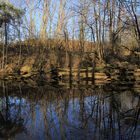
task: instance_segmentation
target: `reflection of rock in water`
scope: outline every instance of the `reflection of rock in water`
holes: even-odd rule
[[[139,102],[139,100],[138,96],[134,96],[134,95],[135,94],[130,91],[125,91],[121,93],[119,94],[121,95],[117,95],[116,100],[120,106],[120,111],[123,112],[127,112],[128,111],[136,108]]]
[[[120,132],[120,138],[125,140],[126,139],[134,139],[134,136],[134,135],[138,136],[139,130],[136,128],[140,125],[138,123],[140,115],[140,111],[139,107],[140,99],[138,95],[133,92],[133,90],[126,90],[122,92],[120,90],[120,93],[118,92],[114,95],[111,97],[111,105],[113,110],[116,115],[118,120],[117,121]],[[135,139],[139,139],[137,138],[135,138]]]
[[[137,96],[131,91],[127,91],[120,93],[120,95],[116,95],[115,99],[116,105],[117,103],[116,110],[117,112],[121,118],[120,122],[121,120],[122,122],[121,121],[122,125],[126,125],[129,126],[129,129],[134,128],[138,125],[137,124],[139,117],[140,113],[139,115],[139,110],[138,108],[140,100],[139,101],[139,96]],[[127,127],[126,129],[128,129]]]

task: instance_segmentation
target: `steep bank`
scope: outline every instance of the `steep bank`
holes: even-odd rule
[[[1,65],[0,74],[0,79],[5,80],[13,80],[20,81],[24,79],[28,80],[31,79],[34,81],[36,81],[40,80],[44,82],[45,81],[56,81],[60,81],[63,83],[69,82],[73,82],[80,83],[78,82],[83,81],[87,84],[91,83],[94,84],[94,83],[98,84],[107,83],[113,81],[123,81],[132,82],[136,80],[139,81],[139,66],[135,64],[132,64],[126,61],[125,60],[121,61],[118,59],[113,59],[113,58],[109,61],[112,63],[101,63],[95,55],[95,53],[91,52],[81,53],[77,51],[68,51],[56,49],[47,49],[43,51],[39,52],[34,48],[35,51],[27,50],[22,51],[21,57],[15,48],[13,51],[9,52],[8,57],[7,63],[3,69],[2,66],[3,57],[0,58]]]

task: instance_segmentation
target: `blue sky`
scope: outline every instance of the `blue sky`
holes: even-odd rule
[[[31,14],[31,10],[32,12],[32,18],[34,22],[34,28],[36,37],[39,33],[41,29],[42,18],[43,8],[43,0],[40,0],[41,1],[39,4],[39,0],[13,0],[8,0],[17,7],[22,8],[20,9],[25,9],[26,12],[24,18],[23,16],[24,25],[28,28],[29,28],[31,19],[30,20]],[[71,10],[73,7],[77,7],[80,3],[80,2],[91,1],[89,0],[67,0],[67,4],[65,8],[65,14],[66,14],[65,18],[69,20],[64,20],[67,21],[67,25],[66,27],[69,33],[69,37],[72,38],[72,33],[74,28],[75,34],[75,38],[76,40],[79,36],[79,20],[80,16],[74,16]],[[52,24],[51,25],[52,31],[51,35],[54,35],[55,30],[56,31],[59,12],[60,0],[48,0],[51,1],[50,10],[52,15],[54,12],[54,16],[52,17],[51,15],[52,20]],[[91,21],[88,23],[94,23],[95,22],[93,8],[93,2],[92,4],[89,11],[91,12],[87,17],[88,21]],[[86,30],[86,37],[87,39],[91,39],[91,30]],[[46,29],[47,32],[49,32],[50,24],[50,18],[48,18],[48,25]],[[102,2],[102,6],[106,5],[105,4],[105,0],[101,0],[100,2]],[[140,5],[137,10],[138,10],[137,15],[138,13],[140,17]],[[98,12],[98,5],[96,2],[96,9]],[[106,17],[106,21],[108,21],[108,17]],[[106,28],[106,33],[108,30],[108,28]],[[95,26],[93,25],[94,30],[95,30]],[[24,31],[26,32],[27,35],[28,33],[28,31]],[[115,20],[117,19],[117,15],[115,18],[116,18]],[[89,29],[87,26],[86,29]],[[127,16],[125,15],[124,15],[125,17]],[[2,0],[0,0],[1,2]],[[33,8],[33,12],[32,10]],[[3,0],[4,1],[6,0]],[[102,33],[102,30],[101,31]],[[49,35],[50,37],[50,34]]]
[[[35,31],[39,32],[40,30],[40,28],[42,20],[43,2],[42,2],[43,0],[38,4],[39,0],[9,0],[9,2],[10,2],[17,7],[23,9],[25,9],[26,13],[24,18],[23,18],[25,22],[25,16],[27,20],[27,22],[25,23],[28,27],[30,23],[30,17],[31,17],[30,15],[32,7],[33,7],[34,10],[32,12],[32,17],[34,21],[35,25]],[[73,17],[71,12],[70,12],[71,7],[78,4],[78,0],[67,0],[68,3],[67,4],[65,8],[66,8],[66,14],[65,12],[66,16],[66,17],[68,20],[67,28],[68,32],[71,32],[73,27],[74,25],[76,29],[77,27],[78,29],[78,24],[76,24],[77,21],[71,18]],[[55,13],[52,20],[53,24],[52,22],[52,27],[53,33],[57,27],[58,14],[59,12],[60,0],[51,0],[51,4],[50,9],[51,13],[55,12]],[[50,25],[49,27],[50,21],[49,19],[48,23],[48,27],[47,30],[48,32]]]

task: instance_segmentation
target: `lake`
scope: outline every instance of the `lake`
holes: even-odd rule
[[[139,91],[136,87],[134,83],[121,83],[115,82],[106,84],[92,85],[85,84],[77,85],[71,85],[69,86],[58,84],[57,85],[53,83],[35,86],[30,86],[26,83],[18,82],[5,82],[1,81],[0,84],[0,140],[10,139],[11,140],[31,140],[29,139],[38,140],[94,140],[104,140],[102,139],[109,140],[138,140],[140,137],[140,97]]]

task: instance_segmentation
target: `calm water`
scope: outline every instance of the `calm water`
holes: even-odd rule
[[[136,140],[140,139],[140,97],[139,90],[132,85],[127,85],[113,84],[93,86],[72,86],[71,88],[64,86],[59,86],[55,87],[50,85],[38,86],[31,87],[27,85],[21,83],[16,84],[12,83],[9,84],[1,82],[0,91],[0,139],[3,140],[7,139],[14,140],[69,140],[104,140],[102,139],[111,140]]]

